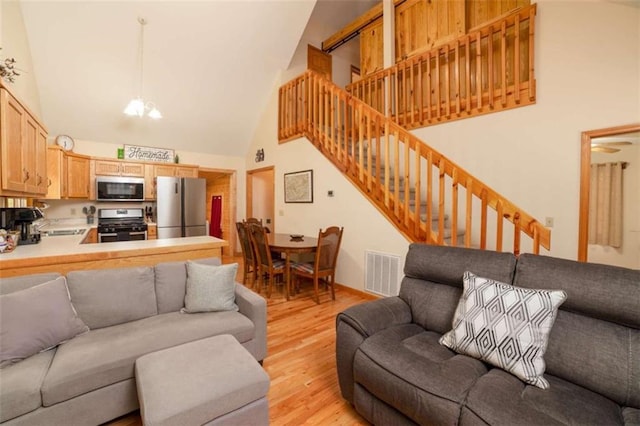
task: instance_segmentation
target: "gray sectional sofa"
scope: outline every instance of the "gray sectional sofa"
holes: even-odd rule
[[[0,422],[7,425],[97,425],[138,409],[134,368],[136,359],[145,354],[216,335],[231,334],[260,362],[266,355],[266,302],[262,297],[240,285],[235,285],[235,302],[240,310],[189,314],[179,312],[184,306],[187,275],[185,262],[169,262],[147,267],[71,272],[66,277],[71,300],[78,316],[90,329],[55,348],[32,356],[0,370]],[[59,276],[58,274],[40,274],[0,280],[0,294],[8,294],[49,281]],[[219,264],[219,258],[197,260],[198,263]]]
[[[375,424],[501,425],[640,424],[640,271],[603,265],[583,263],[549,257],[524,254],[516,258],[511,254],[469,249],[412,244],[407,255],[400,294],[349,308],[337,316],[337,341],[336,350],[339,381],[342,394],[364,418]],[[456,353],[438,342],[451,328],[463,286],[462,276],[467,271],[521,288],[565,290],[567,298],[557,311],[544,356],[548,390],[528,385],[506,371],[474,358]]]

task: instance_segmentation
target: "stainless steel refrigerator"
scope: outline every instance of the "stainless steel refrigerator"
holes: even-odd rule
[[[157,217],[157,239],[207,235],[206,218],[206,180],[197,178],[157,177],[157,191],[156,195]]]

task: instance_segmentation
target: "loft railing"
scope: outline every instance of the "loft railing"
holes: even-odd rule
[[[400,62],[390,68],[373,73],[346,87],[347,91],[404,127],[410,129],[533,104],[537,98],[534,74],[534,37],[536,4],[519,9],[471,31],[462,37]]]
[[[280,87],[278,135],[280,142],[306,136],[410,241],[457,245],[502,251],[505,242],[511,240],[514,254],[521,253],[521,235],[530,237],[532,252],[539,253],[540,246],[550,249],[550,231],[535,219],[475,177],[420,140],[398,124],[313,71],[307,72]]]

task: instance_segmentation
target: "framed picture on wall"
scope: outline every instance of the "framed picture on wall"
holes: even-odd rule
[[[313,203],[313,170],[306,170],[297,172],[287,173],[284,174],[284,189],[285,203]]]

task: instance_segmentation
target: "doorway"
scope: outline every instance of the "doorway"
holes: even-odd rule
[[[221,218],[222,239],[228,241],[229,246],[222,248],[222,256],[233,256],[238,251],[236,245],[237,238],[234,223],[234,219],[236,216],[236,199],[237,195],[236,186],[236,171],[232,170],[219,169],[199,168],[199,177],[206,179],[207,220],[210,221],[212,217],[212,196],[220,196],[222,201]]]
[[[586,131],[582,133],[581,142],[581,161],[579,219],[578,254],[578,260],[584,262],[588,261],[589,242],[589,199],[591,180],[592,145],[602,141],[606,138],[621,136],[625,136],[625,139],[640,139],[640,123],[615,127]],[[639,160],[632,166],[640,167]],[[638,182],[628,182],[632,185],[639,185]]]
[[[247,195],[246,204],[247,208],[246,213],[246,217],[254,217],[262,220],[264,226],[266,226],[271,232],[275,232],[275,173],[274,166],[270,166],[263,168],[247,171],[247,177],[246,181],[247,189],[246,193]]]

